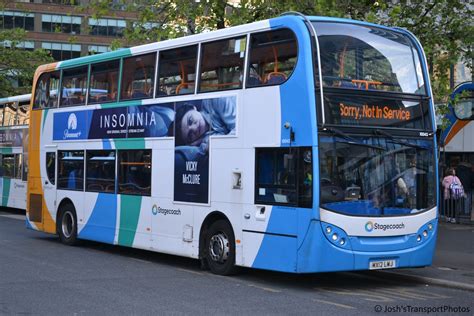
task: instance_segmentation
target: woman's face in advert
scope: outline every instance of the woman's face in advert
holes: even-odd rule
[[[198,145],[201,140],[201,136],[206,132],[206,123],[203,116],[199,111],[195,110],[190,110],[184,115],[182,119],[181,130],[185,143],[191,145]]]

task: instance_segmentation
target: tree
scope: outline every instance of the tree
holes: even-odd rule
[[[178,37],[260,20],[277,16],[288,11],[297,11],[307,15],[342,17],[406,28],[417,36],[425,50],[429,65],[433,92],[437,101],[445,101],[450,93],[449,68],[458,61],[463,61],[472,69],[472,51],[474,31],[471,9],[469,3],[455,0],[409,1],[403,0],[399,1],[349,0],[248,0],[234,1],[212,0],[178,0],[174,1],[152,0],[137,0],[132,4],[128,1],[122,0],[120,5],[128,10],[138,12],[137,21],[129,25],[125,33],[124,41],[116,45],[131,45]],[[106,13],[111,4],[112,0],[94,0],[90,2],[93,13]],[[115,5],[120,1],[114,0]]]
[[[8,30],[0,31],[0,97],[6,97],[21,94],[31,93],[32,78],[36,69],[39,65],[51,62],[53,60],[46,51],[42,49],[30,51],[18,47],[25,38],[26,31],[19,29]],[[17,88],[15,82],[19,83]]]

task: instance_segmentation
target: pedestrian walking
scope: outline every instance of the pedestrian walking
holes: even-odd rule
[[[456,219],[459,214],[460,209],[462,205],[462,200],[464,197],[464,190],[460,179],[456,176],[456,172],[454,168],[449,168],[446,173],[446,175],[443,179],[442,184],[444,191],[444,201],[446,213],[446,219],[452,223],[456,223]]]

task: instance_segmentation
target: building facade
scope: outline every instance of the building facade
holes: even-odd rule
[[[21,1],[12,1],[6,4],[5,8],[0,13],[0,29],[22,28],[27,31],[26,40],[18,46],[27,49],[37,49],[42,48],[50,51],[53,58],[58,61],[92,54],[105,52],[110,50],[110,46],[115,39],[121,38],[128,23],[132,23],[136,18],[136,13],[124,11],[119,5],[111,4],[111,9],[107,14],[96,19],[92,17],[94,13],[87,9],[90,0],[25,0]]]

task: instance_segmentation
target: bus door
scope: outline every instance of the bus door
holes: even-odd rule
[[[57,153],[55,149],[49,149],[45,151],[43,156],[45,160],[44,161],[45,171],[44,177],[41,178],[43,189],[44,200],[47,207],[50,211],[56,209],[57,205],[56,206],[57,192],[56,182],[57,166]]]
[[[272,264],[279,265],[272,268],[288,271],[296,270],[298,223],[301,212],[311,213],[312,195],[312,155],[310,147],[303,148],[256,148],[255,204],[244,211],[243,237],[244,265],[248,266],[269,268]],[[286,258],[283,263],[279,258]]]

